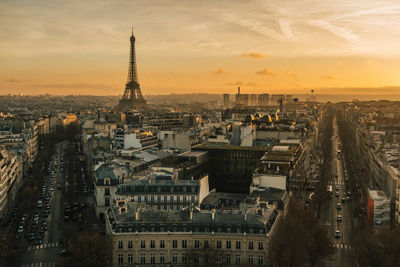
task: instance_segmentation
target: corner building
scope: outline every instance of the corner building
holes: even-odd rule
[[[241,210],[231,211],[202,211],[190,209],[178,211],[152,211],[130,206],[122,201],[108,211],[106,224],[107,232],[113,238],[113,266],[204,266],[208,264],[219,266],[230,266],[249,265],[266,266],[269,237],[274,228],[274,223],[280,216],[275,206],[264,203],[259,203]]]

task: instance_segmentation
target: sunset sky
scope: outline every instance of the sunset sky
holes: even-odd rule
[[[139,81],[144,95],[178,93],[234,93],[240,85],[243,93],[305,93],[313,89],[318,93],[334,93],[337,88],[370,88],[400,85],[400,1],[341,0],[333,1],[311,0],[148,0],[63,0],[0,0],[0,94],[18,93],[31,94],[72,94],[119,95],[124,91],[128,71],[129,37],[133,25],[136,38],[136,46]],[[341,89],[339,93],[399,93],[396,89],[386,90]]]

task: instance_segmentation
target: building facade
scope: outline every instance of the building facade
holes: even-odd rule
[[[247,210],[234,212],[202,211],[185,210],[181,211],[151,211],[132,207],[122,202],[108,211],[106,224],[107,232],[113,238],[113,266],[147,266],[151,265],[186,266],[193,264],[211,264],[222,266],[239,266],[244,264],[266,266],[267,262],[269,238],[274,228],[274,223],[280,216],[276,207],[265,204],[257,205]]]

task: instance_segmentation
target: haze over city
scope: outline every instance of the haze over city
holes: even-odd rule
[[[129,45],[128,37],[133,26],[136,39],[136,53],[139,79],[144,95],[152,95],[176,93],[236,93],[236,87],[241,85],[243,93],[278,93],[305,94],[312,89],[321,94],[398,94],[400,82],[400,51],[398,47],[400,40],[400,3],[396,1],[308,1],[237,1],[175,1],[168,0],[150,1],[118,1],[112,0],[90,1],[41,1],[1,1],[0,6],[0,94],[43,94],[66,95],[71,94],[120,95],[123,91],[127,73]]]

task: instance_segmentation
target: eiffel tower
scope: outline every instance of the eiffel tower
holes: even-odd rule
[[[123,112],[135,109],[142,108],[146,106],[146,101],[143,96],[141,92],[140,85],[138,82],[136,62],[135,49],[135,37],[132,29],[132,34],[130,38],[130,42],[131,44],[130,49],[129,68],[128,77],[124,93],[117,106],[116,107],[117,110]]]

